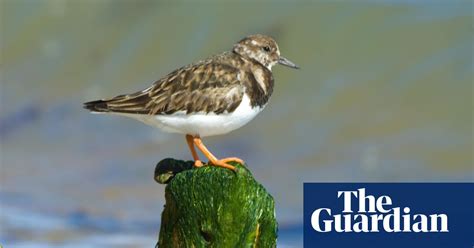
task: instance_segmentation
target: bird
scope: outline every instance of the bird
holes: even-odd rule
[[[228,162],[235,162],[244,165],[244,160],[234,157],[219,159],[209,151],[202,141],[203,137],[226,134],[243,126],[250,121],[265,108],[274,90],[274,80],[272,72],[272,67],[278,64],[299,70],[297,65],[284,57],[280,55],[279,47],[272,37],[260,34],[253,34],[245,37],[234,44],[232,49],[177,69],[152,83],[148,88],[134,93],[120,95],[107,99],[85,102],[83,107],[94,113],[113,114],[132,118],[167,132],[184,134],[196,168],[204,165],[200,159],[195,148],[199,149],[212,165],[236,171],[235,167]]]

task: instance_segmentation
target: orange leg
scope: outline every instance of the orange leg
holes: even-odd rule
[[[193,140],[193,136],[189,135],[186,135],[186,139],[187,143],[192,155],[195,162],[194,165],[196,167],[202,167],[203,165],[201,161],[198,156],[194,146]]]
[[[207,148],[203,143],[200,137],[194,137],[193,141],[197,148],[209,159],[211,163],[217,166],[233,170],[235,171],[236,170],[234,166],[228,164],[228,162],[233,161],[235,161],[243,165],[244,163],[241,159],[237,158],[229,158],[218,160]]]

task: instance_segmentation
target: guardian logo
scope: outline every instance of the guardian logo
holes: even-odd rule
[[[333,231],[340,232],[379,232],[381,227],[385,232],[448,232],[448,216],[445,214],[432,214],[428,216],[423,214],[410,214],[410,207],[404,207],[402,211],[400,207],[392,207],[392,199],[386,195],[381,196],[377,198],[372,195],[366,195],[365,188],[361,188],[356,191],[337,191],[337,198],[342,198],[343,202],[343,206],[342,214],[333,214],[330,208],[320,208],[315,210],[311,216],[311,226],[318,232],[329,232]],[[353,200],[356,201],[357,206],[355,212],[352,208]]]
[[[474,247],[474,191],[474,183],[304,183],[304,247],[311,247],[455,247]]]

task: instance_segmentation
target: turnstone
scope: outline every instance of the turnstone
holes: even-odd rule
[[[264,109],[273,91],[274,81],[271,70],[274,65],[279,64],[298,69],[294,63],[281,56],[277,43],[270,37],[256,34],[246,37],[235,44],[232,50],[180,68],[153,83],[150,87],[135,93],[117,96],[110,99],[92,101],[84,103],[84,108],[97,113],[109,113],[133,118],[168,132],[185,134],[187,142],[197,168],[203,165],[196,152],[195,146],[206,156],[213,165],[235,170],[228,162],[235,161],[244,164],[241,159],[233,157],[218,160],[206,147],[202,142],[201,137],[225,134],[241,127],[251,120]]]

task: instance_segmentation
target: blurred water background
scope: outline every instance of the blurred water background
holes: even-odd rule
[[[249,34],[258,33],[271,35],[277,40],[283,55],[301,66],[299,71],[275,66],[276,89],[270,103],[262,114],[245,127],[227,135],[205,139],[211,150],[219,156],[237,156],[245,159],[255,176],[275,198],[280,229],[279,247],[302,247],[302,182],[345,181],[474,181],[473,153],[473,66],[472,1],[327,1],[233,2],[178,2],[90,0],[50,1],[0,0],[1,20],[0,156],[1,160],[0,189],[0,243],[7,247],[152,247],[156,242],[164,199],[164,187],[153,182],[154,165],[165,157],[191,159],[184,138],[179,135],[167,134],[130,119],[113,116],[92,115],[82,109],[82,102],[140,90],[175,68],[230,48],[234,42]]]

